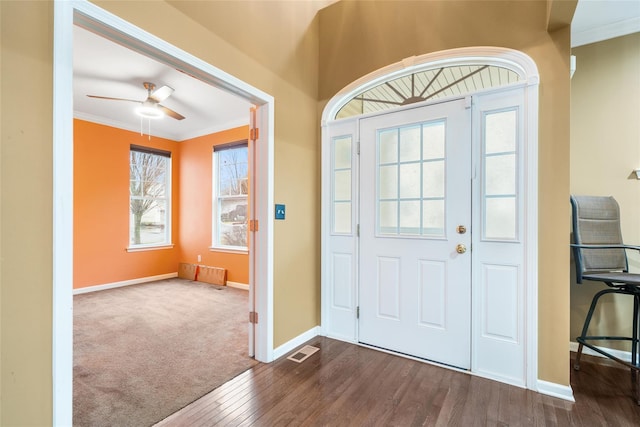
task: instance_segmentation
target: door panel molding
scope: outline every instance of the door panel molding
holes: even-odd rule
[[[471,253],[457,253],[456,245],[471,246],[471,233],[460,234],[455,231],[459,223],[471,227],[471,113],[464,98],[363,119],[360,123],[360,176],[359,201],[361,210],[359,252],[360,279],[358,289],[360,311],[358,341],[364,343],[468,370],[471,365]],[[438,211],[438,206],[422,209],[422,201],[434,199],[442,201],[442,228],[436,239],[432,237],[430,228],[425,226],[431,211]],[[442,191],[432,191],[440,180],[420,172],[434,166],[434,159],[443,165]],[[435,310],[436,321],[431,324],[422,323],[420,319],[425,317],[425,298],[428,294],[434,297],[429,303]],[[380,206],[390,202],[394,208],[390,214],[396,220],[395,224],[387,223],[387,233],[380,229],[385,215]],[[424,259],[443,268],[433,276],[420,275]],[[414,174],[402,175],[402,165],[419,165]],[[409,219],[403,224],[403,204],[409,204],[415,208],[407,215]],[[397,166],[390,175],[382,177],[379,171],[390,166]],[[391,179],[393,186],[384,185],[383,179]],[[434,122],[439,131],[432,133]],[[373,282],[377,287],[375,291],[370,287]]]

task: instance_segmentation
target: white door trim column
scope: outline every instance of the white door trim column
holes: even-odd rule
[[[255,233],[250,267],[250,276],[255,293],[255,308],[261,319],[255,330],[255,359],[268,363],[274,359],[273,338],[273,214],[274,160],[274,97],[133,25],[87,1],[55,1],[54,6],[53,119],[53,223],[53,348],[52,352],[53,390],[53,425],[72,425],[72,406],[73,298],[72,294],[73,280],[73,85],[72,37],[74,22],[80,21],[108,38],[118,36],[120,42],[135,44],[137,48],[145,47],[146,54],[187,73],[205,82],[233,92],[257,106],[256,123],[260,128],[255,150],[257,169],[254,217],[260,222],[259,232]]]

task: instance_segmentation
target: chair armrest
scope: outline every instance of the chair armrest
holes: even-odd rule
[[[600,245],[580,244],[570,244],[571,247],[587,249],[624,249],[635,250],[640,251],[640,246],[632,245],[624,245],[626,244],[618,245]]]

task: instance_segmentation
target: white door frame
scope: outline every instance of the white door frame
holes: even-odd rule
[[[256,124],[260,127],[259,138],[255,145],[255,200],[254,218],[260,222],[260,229],[251,239],[253,246],[250,251],[250,281],[255,297],[255,310],[260,313],[261,322],[255,326],[255,359],[264,362],[273,361],[273,214],[274,156],[274,101],[273,97],[102,9],[86,1],[54,1],[53,84],[53,318],[52,341],[53,405],[53,425],[72,425],[73,341],[73,105],[73,22],[80,20],[109,39],[118,38],[119,42],[129,43],[135,50],[144,49],[146,54],[164,63],[186,72],[203,81],[230,91],[256,105]]]
[[[330,321],[330,292],[328,288],[330,279],[329,260],[331,255],[329,246],[331,209],[330,188],[330,140],[327,129],[328,122],[350,122],[355,118],[348,118],[336,121],[335,117],[341,107],[360,92],[373,88],[383,82],[426,69],[445,66],[487,64],[507,68],[519,74],[520,80],[525,82],[525,104],[526,108],[525,147],[524,151],[526,174],[527,178],[524,183],[525,199],[525,227],[524,232],[525,250],[524,265],[526,325],[525,323],[526,387],[533,390],[539,390],[538,371],[538,96],[539,74],[536,64],[528,55],[515,50],[497,47],[467,47],[442,51],[408,58],[375,71],[353,82],[340,91],[327,103],[322,116],[322,239],[323,244],[322,251],[321,279],[322,291],[322,334],[327,334],[327,325]]]

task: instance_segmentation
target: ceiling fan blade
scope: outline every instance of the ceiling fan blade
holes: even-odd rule
[[[178,120],[183,120],[185,117],[178,113],[164,106],[160,105],[157,107],[161,110],[168,116]]]
[[[169,97],[174,91],[174,89],[166,85],[159,88],[153,92],[149,95],[149,98],[159,103],[163,101]]]
[[[123,101],[139,103],[141,103],[140,101],[136,100],[120,98],[108,97],[92,95],[87,95],[87,97],[93,98],[110,100]]]

